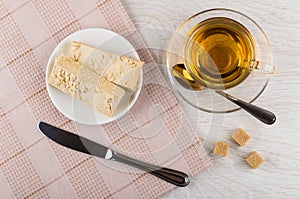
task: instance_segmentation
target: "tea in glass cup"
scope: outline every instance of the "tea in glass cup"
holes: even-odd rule
[[[227,89],[237,85],[247,78],[251,70],[256,63],[256,48],[254,40],[250,32],[240,23],[232,19],[224,17],[215,17],[203,21],[197,24],[189,31],[184,45],[185,61],[185,67],[196,81],[204,86],[214,89]]]

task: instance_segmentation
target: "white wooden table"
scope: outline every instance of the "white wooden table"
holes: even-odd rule
[[[224,120],[224,124],[214,124],[221,132],[217,138],[231,143],[230,154],[226,159],[217,159],[213,161],[213,166],[208,170],[193,178],[191,184],[185,188],[177,188],[165,194],[160,198],[300,198],[300,79],[300,1],[296,0],[279,1],[279,0],[270,1],[252,0],[254,1],[236,0],[232,1],[216,0],[205,1],[197,0],[184,1],[180,0],[122,0],[123,4],[149,47],[159,47],[165,50],[170,35],[166,33],[150,34],[147,29],[168,29],[171,33],[185,19],[190,15],[209,8],[220,7],[235,9],[249,16],[262,26],[271,41],[274,53],[274,62],[276,66],[276,71],[264,93],[255,103],[271,110],[277,115],[277,122],[271,126],[265,125],[253,118],[243,111],[236,112],[221,116]],[[240,127],[246,129],[253,137],[245,147],[239,148],[230,138],[234,130]],[[257,150],[265,159],[265,163],[255,170],[251,169],[244,160],[250,152]],[[199,124],[200,131],[211,133],[206,120],[211,120],[211,114],[195,111],[203,118]],[[191,117],[195,110],[186,106],[187,115]]]

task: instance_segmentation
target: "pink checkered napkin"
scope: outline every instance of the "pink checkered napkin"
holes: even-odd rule
[[[92,0],[88,1],[72,0],[53,0],[49,1],[27,0],[12,1],[8,0],[1,0],[0,5],[0,129],[1,134],[0,151],[0,196],[6,198],[154,198],[174,187],[174,186],[148,174],[138,172],[130,167],[118,165],[64,148],[44,137],[36,128],[37,122],[42,120],[73,132],[78,133],[76,125],[58,112],[49,99],[45,86],[45,69],[51,52],[61,40],[73,32],[83,29],[95,27],[110,29],[123,35],[135,46],[142,60],[147,63],[144,68],[144,83],[141,94],[136,104],[128,114],[115,122],[97,127],[100,134],[106,137],[110,144],[115,149],[145,161],[183,171],[191,175],[195,175],[208,167],[210,162],[199,140],[192,134],[188,123],[175,97],[167,86],[152,58],[122,6],[118,0]]]

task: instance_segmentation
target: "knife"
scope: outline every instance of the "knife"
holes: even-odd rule
[[[111,149],[83,137],[53,126],[44,122],[39,122],[38,127],[40,131],[53,141],[61,145],[71,149],[91,155],[95,156],[109,160],[114,160],[137,168],[147,172],[159,178],[177,186],[184,187],[188,185],[190,181],[189,180],[188,175],[182,172],[175,170],[154,165],[137,160],[114,151]]]

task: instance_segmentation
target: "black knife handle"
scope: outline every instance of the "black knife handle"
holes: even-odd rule
[[[113,152],[112,157],[111,159],[114,160],[118,161],[137,168],[147,172],[157,177],[177,186],[184,187],[188,185],[190,181],[189,180],[188,175],[182,172],[167,168],[161,167],[143,162],[115,152]]]

